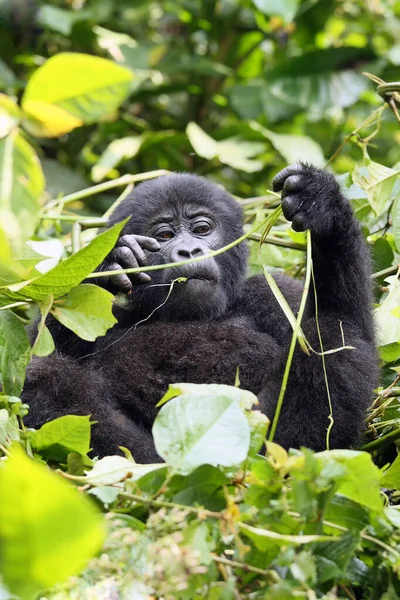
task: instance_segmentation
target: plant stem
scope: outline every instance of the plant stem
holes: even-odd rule
[[[119,186],[128,185],[142,181],[155,178],[170,173],[168,170],[160,169],[162,170],[156,170],[145,173],[133,175],[128,174],[116,179],[99,184],[73,193],[52,201],[47,204],[45,208],[49,209],[59,205],[59,204],[63,205],[112,189]]]
[[[312,266],[311,243],[311,234],[309,230],[307,230],[307,262],[305,282],[295,326],[292,336],[281,387],[276,407],[273,421],[269,438],[269,442],[273,441],[282,407],[293,357],[296,344],[299,333],[302,320],[305,309],[310,283]]]
[[[379,438],[368,443],[363,445],[360,450],[371,452],[379,448],[384,447],[391,443],[400,438],[400,428],[398,428],[393,430],[386,435]]]
[[[132,500],[136,502],[157,508],[165,508],[178,509],[192,513],[201,516],[210,517],[220,519],[224,519],[223,512],[218,512],[212,511],[202,508],[193,507],[166,501],[157,500],[150,498],[146,498],[142,496],[135,494],[124,492],[119,492],[119,496]]]

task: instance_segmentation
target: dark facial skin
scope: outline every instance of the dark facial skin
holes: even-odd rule
[[[128,234],[121,237],[110,257],[110,263],[106,266],[111,270],[133,268],[141,266],[183,262],[192,259],[203,257],[211,251],[223,246],[222,232],[217,219],[205,206],[184,206],[167,207],[159,214],[150,219],[146,229],[146,235]],[[170,284],[180,277],[187,281],[176,283],[168,301],[168,310],[177,310],[182,316],[182,307],[188,306],[188,316],[195,310],[207,313],[207,307],[219,303],[225,308],[226,300],[220,280],[220,270],[216,260],[211,257],[200,261],[163,270],[111,276],[110,281],[121,291],[138,296],[146,302],[146,287],[150,291],[149,300],[152,309],[156,306],[155,299],[159,305],[165,300],[170,290]]]

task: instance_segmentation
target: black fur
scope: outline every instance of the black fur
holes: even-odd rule
[[[159,461],[151,437],[151,427],[157,412],[155,406],[166,390],[169,383],[180,382],[234,384],[237,367],[240,373],[241,386],[257,394],[263,410],[272,420],[293,331],[262,275],[245,280],[247,251],[244,243],[221,255],[187,266],[150,272],[151,283],[140,275],[98,278],[98,283],[114,291],[133,288],[128,308],[117,310],[119,325],[94,343],[83,343],[57,323],[49,323],[56,340],[57,351],[51,357],[34,359],[29,368],[23,398],[31,407],[26,423],[36,427],[50,419],[66,414],[90,414],[99,423],[93,427],[93,451],[99,455],[115,453],[118,445],[127,446],[139,462]],[[275,190],[282,190],[282,206],[286,216],[298,231],[309,227],[312,233],[314,270],[318,295],[318,319],[325,352],[346,345],[356,348],[325,355],[334,421],[330,441],[331,449],[355,446],[362,428],[364,414],[377,380],[377,365],[372,324],[369,256],[358,225],[332,174],[309,166],[296,165],[283,170],[274,180]],[[141,184],[114,212],[110,224],[131,216],[115,249],[101,266],[100,271],[140,264],[157,264],[197,257],[206,251],[224,246],[242,234],[242,217],[240,207],[225,191],[201,178],[188,174],[167,176]],[[307,446],[319,451],[325,448],[329,406],[321,356],[312,353],[309,357],[297,346],[275,439],[285,447]],[[312,289],[311,289],[302,328],[312,347],[320,353]],[[302,283],[283,276],[276,276],[277,282],[293,310],[297,311],[302,291]],[[165,212],[173,214],[173,239],[154,239],[157,228],[153,221]],[[210,232],[203,223],[198,233],[191,231],[192,212],[200,207],[209,219]],[[180,276],[188,277],[188,282],[176,284],[168,300],[163,306],[170,286],[151,287],[155,284],[165,284]]]

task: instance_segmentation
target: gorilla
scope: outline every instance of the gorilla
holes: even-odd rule
[[[238,368],[242,387],[257,394],[262,412],[273,419],[292,335],[292,328],[262,275],[246,278],[247,247],[244,242],[217,256],[179,266],[178,262],[203,257],[242,236],[243,217],[240,206],[227,192],[203,178],[192,174],[171,174],[140,184],[115,210],[108,224],[112,225],[130,217],[116,245],[97,271],[107,271],[149,265],[177,263],[176,267],[142,273],[97,277],[96,283],[115,293],[126,292],[124,304],[114,308],[119,324],[92,343],[84,342],[56,321],[48,323],[58,348],[50,357],[33,359],[28,371],[22,399],[31,406],[26,425],[35,427],[65,414],[93,415],[92,444],[94,455],[116,454],[120,445],[128,448],[139,463],[159,461],[150,432],[157,412],[156,405],[172,382],[234,384]],[[346,448],[356,445],[363,427],[364,415],[377,382],[377,362],[371,306],[370,261],[360,228],[333,174],[302,164],[285,167],[273,180],[274,191],[281,191],[283,213],[295,231],[311,230],[313,262],[317,302],[311,289],[301,327],[314,352],[308,354],[296,347],[275,438],[285,448],[305,446],[318,451],[325,449],[330,407],[318,333],[322,338],[333,417],[330,448]],[[274,277],[293,311],[298,311],[303,283],[279,274]],[[317,308],[319,331],[316,324]]]

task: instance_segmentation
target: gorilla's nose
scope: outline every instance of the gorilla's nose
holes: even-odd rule
[[[182,244],[173,251],[171,257],[174,262],[191,259],[192,258],[196,258],[204,254],[203,249],[198,245],[191,246]]]

